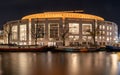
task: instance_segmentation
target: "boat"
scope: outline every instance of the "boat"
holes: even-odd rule
[[[106,46],[106,51],[109,52],[120,52],[120,47],[110,46]]]
[[[57,47],[59,48],[55,48],[50,51],[53,52],[88,52],[88,49],[87,48],[83,48],[71,47]]]
[[[0,46],[0,52],[46,52],[47,50],[47,46],[40,46],[42,47],[36,46]]]

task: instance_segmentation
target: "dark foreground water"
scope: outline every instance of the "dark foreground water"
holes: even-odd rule
[[[104,52],[88,53],[54,53],[48,52],[46,53],[0,53],[0,75],[120,75],[120,53],[108,53]]]

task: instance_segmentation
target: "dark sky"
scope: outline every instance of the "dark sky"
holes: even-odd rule
[[[103,17],[103,18],[108,21],[112,21],[118,24],[119,26],[120,24],[120,4],[119,0],[0,0],[0,25],[2,28],[2,25],[6,23],[8,21],[21,19],[21,17],[22,17],[29,14],[37,13],[47,11],[51,11],[68,10],[83,10],[86,12],[84,13],[96,15]]]

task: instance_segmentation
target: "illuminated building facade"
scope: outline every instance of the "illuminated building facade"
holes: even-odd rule
[[[97,44],[102,46],[107,45],[112,45],[116,43],[118,39],[118,30],[117,26],[114,22],[104,21],[105,20],[101,17],[93,15],[81,13],[65,12],[43,12],[45,13],[41,13],[29,15],[24,17],[20,20],[13,21],[7,22],[4,26],[4,37],[5,43],[11,43],[21,45],[50,45],[59,45],[59,46],[63,44],[63,40],[62,36],[65,35],[65,45],[68,46],[73,46],[86,45],[88,46],[93,44],[93,38],[95,37],[95,40]],[[96,35],[93,37],[91,33],[93,32],[98,32],[98,34],[94,34]]]

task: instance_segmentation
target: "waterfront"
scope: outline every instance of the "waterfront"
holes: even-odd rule
[[[0,53],[0,75],[120,75],[120,53],[112,53],[102,52],[98,52],[90,53],[92,52],[84,53],[65,53],[53,53],[49,52],[37,53],[28,52],[28,53],[21,52],[19,53],[15,52],[13,53]]]

